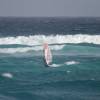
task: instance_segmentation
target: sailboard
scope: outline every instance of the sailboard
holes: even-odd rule
[[[52,54],[50,49],[47,43],[45,43],[44,46],[44,60],[47,66],[49,66],[52,62]]]

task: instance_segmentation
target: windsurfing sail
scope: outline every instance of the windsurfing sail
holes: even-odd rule
[[[51,51],[47,43],[45,43],[44,46],[44,59],[47,65],[50,65],[52,62],[52,56]]]

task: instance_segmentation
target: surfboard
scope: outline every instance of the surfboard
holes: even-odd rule
[[[44,59],[46,64],[49,65],[52,63],[52,56],[51,51],[47,43],[45,43],[44,46]]]

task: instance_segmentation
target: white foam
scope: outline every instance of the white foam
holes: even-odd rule
[[[35,50],[36,51],[43,50],[43,43],[47,42],[49,44],[56,44],[71,43],[87,43],[100,44],[100,35],[86,35],[79,34],[75,35],[58,35],[54,36],[52,35],[48,36],[42,35],[26,36],[9,37],[1,37],[0,40],[0,45],[16,44],[23,45],[27,45],[32,46],[34,47],[25,47],[9,48],[0,48],[0,53],[15,53],[19,52],[19,53],[31,51]],[[49,45],[51,50],[59,50],[63,49],[64,45]],[[39,45],[41,46],[36,46]]]
[[[13,78],[13,75],[10,73],[3,73],[2,76],[8,78]]]
[[[47,42],[49,44],[54,44],[58,43],[56,44],[69,43],[87,43],[100,44],[100,35],[90,35],[84,34],[86,35],[78,34],[76,35],[58,35],[54,36],[52,35],[48,36],[42,35],[26,36],[22,36],[12,37],[4,37],[0,38],[0,45],[14,44],[29,45],[43,45],[44,42]]]
[[[43,50],[43,46],[35,46],[33,47],[25,47],[11,48],[0,48],[0,53],[11,53],[9,54],[18,53],[22,53],[30,51],[36,51]],[[54,45],[49,47],[51,48],[49,49],[54,50],[60,50],[65,46],[63,45]]]
[[[79,62],[75,61],[68,61],[64,63],[67,65],[79,64]]]
[[[48,66],[52,67],[60,67],[62,65],[60,64],[53,64]]]

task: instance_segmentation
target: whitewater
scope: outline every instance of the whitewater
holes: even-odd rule
[[[100,35],[92,35],[84,34],[86,35],[79,34],[75,34],[77,35],[57,35],[53,36],[53,35],[48,36],[44,35],[24,36],[8,37],[1,37],[0,40],[0,53],[12,53],[10,54],[17,53],[22,53],[32,51],[39,51],[43,50],[43,45],[44,43],[48,43],[50,46],[51,50],[57,50],[55,51],[63,49],[66,45],[67,44],[81,44],[83,43],[100,45]]]
[[[46,42],[49,44],[55,44],[70,43],[75,43],[73,44],[82,43],[89,43],[96,44],[100,44],[100,35],[92,35],[84,34],[86,35],[79,34],[75,34],[77,35],[58,35],[54,36],[52,35],[48,36],[42,35],[26,36],[22,36],[10,37],[1,37],[0,40],[0,45],[13,44],[30,45],[28,46],[35,45],[41,45]]]

